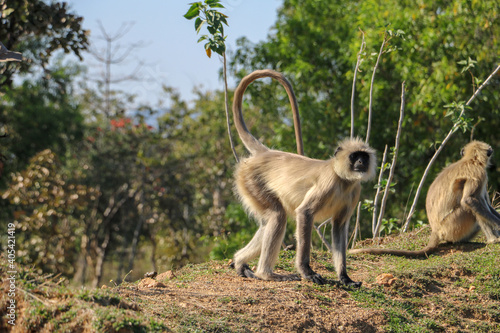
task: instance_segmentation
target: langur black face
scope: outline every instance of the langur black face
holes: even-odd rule
[[[350,154],[349,157],[351,168],[352,171],[359,172],[367,172],[367,171],[369,167],[370,157],[368,153],[362,151],[358,151]]]

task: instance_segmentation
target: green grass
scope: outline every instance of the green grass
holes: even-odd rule
[[[380,256],[376,258],[369,255],[358,256],[368,261],[377,261],[374,277],[388,271],[397,278],[395,286],[390,288],[378,287],[368,290],[363,288],[352,292],[352,298],[367,307],[385,309],[388,321],[387,332],[447,332],[451,327],[453,331],[474,332],[491,332],[500,329],[500,312],[494,302],[499,300],[500,292],[500,267],[498,259],[500,252],[500,245],[487,245],[466,244],[457,246],[462,251],[458,251],[451,245],[443,245],[444,253],[432,255],[427,259],[410,259],[392,256]],[[394,243],[384,244],[388,248],[414,248],[405,245],[408,240],[396,238]],[[436,307],[435,311],[420,311],[431,304]]]

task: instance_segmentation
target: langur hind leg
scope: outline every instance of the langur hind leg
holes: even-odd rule
[[[357,288],[361,286],[361,282],[355,282],[348,276],[346,268],[346,256],[347,246],[348,232],[349,222],[340,223],[336,221],[332,221],[332,252],[334,265],[339,279],[341,284],[348,286],[356,287]]]
[[[440,239],[446,242],[466,242],[470,240],[477,234],[478,230],[475,216],[470,212],[461,208],[457,208],[445,217],[439,224],[436,230]]]
[[[262,243],[262,239],[264,232],[265,227],[261,225],[250,242],[243,248],[236,252],[234,256],[232,265],[236,270],[238,275],[244,277],[253,278],[257,278],[253,272],[250,268],[247,263],[253,259],[258,256],[261,251]]]
[[[286,229],[286,213],[282,207],[275,207],[275,209],[266,212],[266,218],[267,222],[265,226],[262,241],[261,252],[259,261],[255,275],[259,278],[264,280],[279,281],[297,281],[301,279],[296,275],[282,275],[274,273],[273,270],[279,256],[279,253]]]

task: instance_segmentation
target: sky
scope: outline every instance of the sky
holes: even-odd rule
[[[99,21],[109,35],[116,34],[124,24],[129,26],[129,32],[117,42],[124,50],[130,44],[142,43],[140,47],[134,49],[126,61],[112,68],[112,74],[116,77],[127,75],[134,71],[139,63],[143,63],[140,71],[141,81],[126,84],[114,85],[114,89],[121,89],[136,95],[139,102],[144,101],[154,105],[161,94],[162,84],[176,88],[183,99],[189,101],[194,98],[193,87],[200,87],[203,91],[208,90],[223,89],[223,84],[219,77],[219,71],[222,67],[221,58],[215,54],[209,59],[205,52],[203,43],[197,43],[198,37],[194,28],[194,20],[188,20],[183,17],[194,0],[114,0],[69,0],[71,11],[84,18],[83,27],[91,31],[90,40],[94,49],[99,51],[104,45],[99,27]],[[281,4],[282,0],[221,0],[224,7],[221,11],[228,16],[228,27],[224,27],[227,36],[226,43],[228,50],[236,50],[236,40],[244,36],[252,42],[265,40],[277,18],[277,10]],[[89,69],[89,77],[97,78],[102,71],[99,63],[87,52],[84,56],[84,63]],[[234,88],[235,80],[229,77],[229,87]],[[208,34],[205,28],[200,34]]]

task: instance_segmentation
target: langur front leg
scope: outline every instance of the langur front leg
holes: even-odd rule
[[[491,228],[491,233],[493,233],[494,240],[493,238],[491,242],[492,243],[499,243],[500,241],[500,226],[497,228]],[[495,208],[494,208],[490,205],[488,205],[490,211],[492,215],[496,216],[496,217],[500,218],[500,214],[497,212]],[[489,240],[488,238],[488,242],[490,242]]]
[[[356,287],[356,288],[361,286],[361,282],[355,282],[347,275],[346,264],[346,255],[348,235],[349,224],[348,220],[344,222],[332,219],[332,252],[334,265],[339,279],[341,284],[348,286]]]
[[[302,209],[298,208],[296,212],[296,221],[297,225],[296,234],[297,245],[296,262],[297,269],[302,277],[315,283],[322,285],[326,283],[326,280],[320,275],[316,273],[311,269],[310,264],[311,238],[313,223],[313,217],[308,209]]]

